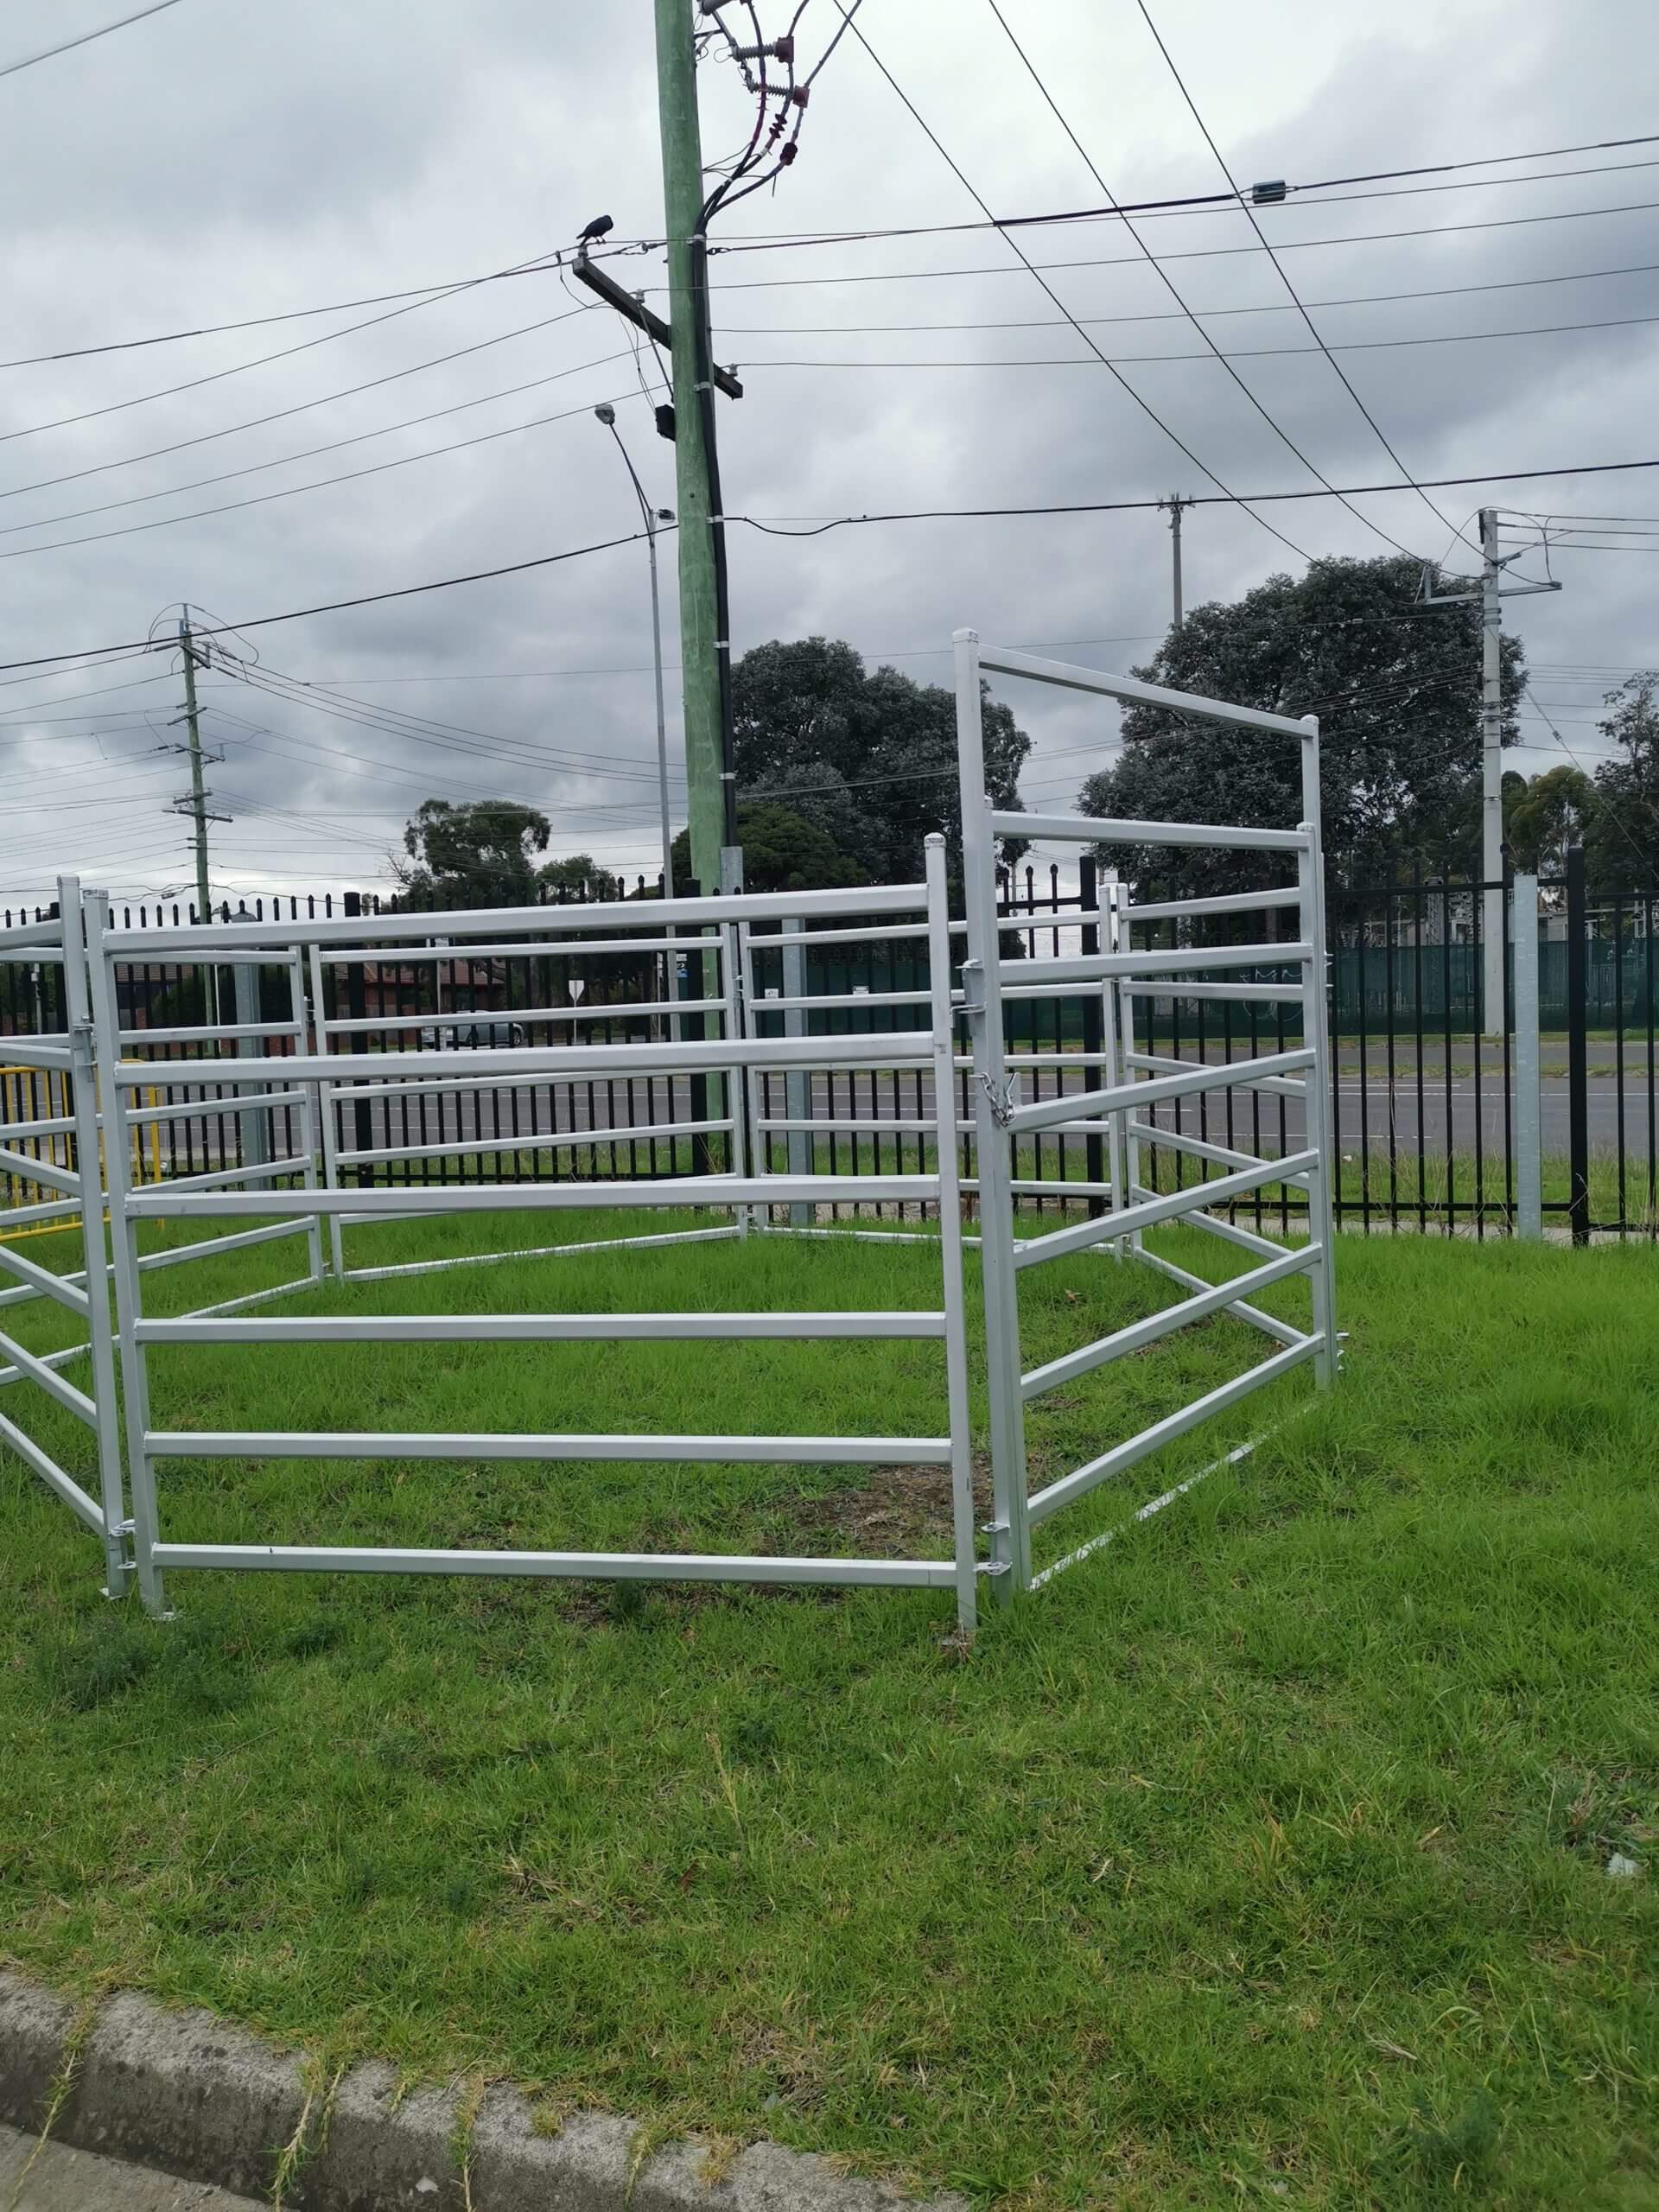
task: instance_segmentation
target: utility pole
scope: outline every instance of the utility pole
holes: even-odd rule
[[[209,821],[228,822],[231,817],[209,813],[206,803],[209,794],[203,784],[203,755],[200,734],[195,677],[196,658],[187,609],[181,618],[178,635],[184,664],[185,710],[182,717],[188,730],[188,751],[191,772],[191,794],[175,801],[172,810],[180,814],[187,810],[194,819],[198,919],[204,923],[211,918],[211,896],[207,826]]]
[[[734,787],[727,755],[724,662],[730,645],[722,630],[715,534],[721,524],[712,493],[715,467],[706,264],[700,234],[704,194],[696,79],[693,0],[655,0],[655,24],[669,283],[677,498],[682,679],[691,871],[707,894],[720,888],[722,847],[735,843]]]
[[[1194,499],[1176,494],[1158,502],[1158,510],[1169,512],[1172,546],[1173,577],[1173,627],[1179,632],[1183,621],[1182,539],[1182,511],[1196,503]]]
[[[1430,606],[1478,603],[1481,610],[1482,676],[1479,733],[1482,760],[1482,804],[1481,906],[1483,1034],[1501,1038],[1506,1032],[1505,988],[1506,945],[1502,787],[1503,696],[1501,599],[1560,590],[1559,582],[1503,583],[1503,571],[1524,549],[1499,554],[1497,511],[1483,507],[1478,517],[1482,566],[1479,591],[1440,594],[1433,590],[1430,571],[1425,568],[1420,603]]]

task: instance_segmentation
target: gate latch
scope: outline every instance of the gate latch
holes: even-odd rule
[[[1020,1102],[1020,1078],[1018,1073],[1006,1075],[1000,1083],[992,1075],[979,1073],[977,1081],[989,1101],[994,1119],[1000,1128],[1007,1128]]]

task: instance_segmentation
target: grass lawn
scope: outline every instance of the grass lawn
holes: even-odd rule
[[[383,2053],[416,2076],[511,2077],[559,2113],[585,2102],[724,2139],[767,2135],[908,2179],[1035,2206],[1630,2207],[1659,2205],[1659,1903],[1653,1874],[1610,1878],[1611,1853],[1648,1861],[1659,1841],[1659,1556],[1651,1536],[1659,1453],[1659,1273],[1649,1253],[1351,1238],[1339,1255],[1349,1374],[1259,1452],[957,1646],[945,1593],[801,1594],[176,1573],[170,1624],[99,1599],[97,1548],[15,1459],[0,1456],[0,1946],[16,1965],[71,1990],[122,1985],[213,2007],[340,2061]],[[167,1349],[151,1363],[157,1425],[924,1429],[941,1418],[937,1344]],[[178,1536],[914,1550],[945,1522],[932,1476],[752,1467],[184,1462],[162,1469],[164,1527]],[[937,1256],[924,1248],[754,1240],[657,1252],[521,1262],[307,1294],[356,1311],[934,1303]],[[1032,1425],[1033,1459],[1055,1471],[1266,1346],[1221,1320],[1044,1401]],[[1163,1300],[1151,1273],[1081,1258],[1027,1275],[1028,1362]],[[149,1277],[158,1312],[276,1280],[297,1243]],[[1308,1395],[1304,1376],[1143,1469],[1142,1496]],[[480,1219],[352,1232],[355,1262],[488,1242],[501,1224]],[[1111,1518],[1101,1493],[1043,1530],[1052,1556]],[[1159,1245],[1214,1274],[1221,1249],[1187,1230]],[[35,1395],[30,1425],[63,1442],[55,1411]],[[37,1344],[65,1317],[27,1309]]]

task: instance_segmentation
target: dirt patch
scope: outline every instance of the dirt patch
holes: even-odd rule
[[[947,1551],[952,1541],[953,1523],[950,1470],[942,1466],[882,1465],[871,1469],[864,1484],[793,1501],[787,1512],[791,1527],[808,1536],[838,1536],[865,1556],[917,1556],[921,1544],[943,1542]],[[988,1459],[976,1456],[974,1470],[976,1521],[989,1516],[992,1496]]]

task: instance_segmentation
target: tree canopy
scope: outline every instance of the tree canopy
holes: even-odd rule
[[[547,862],[537,872],[537,880],[554,899],[612,901],[627,895],[623,878],[596,862],[591,855],[580,853]]]
[[[779,804],[762,800],[739,804],[738,836],[743,853],[745,887],[753,893],[861,886],[874,880],[868,871],[841,851],[828,833],[800,814]],[[674,840],[672,852],[676,891],[689,893],[692,880],[688,831],[683,830]]]
[[[535,904],[538,897],[536,855],[545,850],[550,836],[550,822],[540,810],[517,802],[487,798],[459,803],[435,798],[423,802],[405,829],[404,842],[408,863],[395,862],[404,905],[419,912]]]
[[[942,686],[920,684],[887,665],[869,671],[852,645],[817,636],[792,642],[772,641],[745,652],[733,671],[735,765],[742,799],[786,808],[827,838],[836,852],[856,868],[854,882],[908,881],[921,877],[924,837],[936,830],[946,835],[952,874],[960,873],[961,850],[954,692]],[[1018,777],[1031,745],[1009,709],[985,696],[984,733],[988,785],[1001,808],[1019,808]]]
[[[1478,859],[1480,642],[1478,605],[1422,606],[1419,563],[1393,557],[1315,561],[1300,580],[1276,575],[1236,602],[1197,607],[1136,676],[1166,687],[1321,721],[1322,831],[1329,879],[1335,885],[1392,880],[1417,858],[1461,873]],[[1296,822],[1301,813],[1300,747],[1292,738],[1185,719],[1162,708],[1126,708],[1120,758],[1084,782],[1077,804],[1084,812],[1115,817],[1258,824]],[[1103,845],[1101,855],[1137,884],[1181,896],[1237,890],[1269,880],[1256,855],[1124,845]],[[1502,650],[1505,741],[1513,741],[1524,658],[1519,639],[1506,635]]]
[[[1618,744],[1619,753],[1598,766],[1589,803],[1581,822],[1588,880],[1598,889],[1653,888],[1659,872],[1659,671],[1637,671],[1603,699],[1608,711],[1599,725],[1603,734]]]

